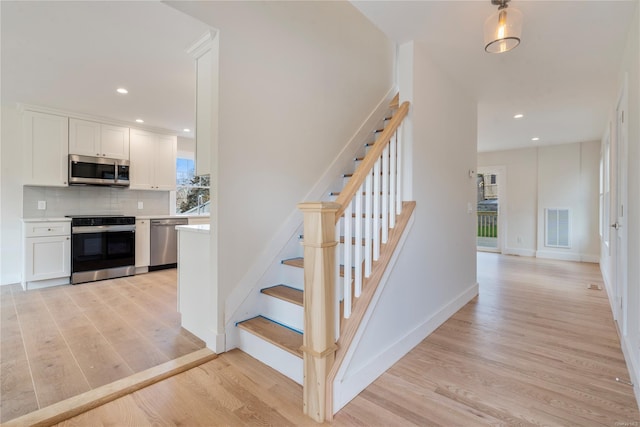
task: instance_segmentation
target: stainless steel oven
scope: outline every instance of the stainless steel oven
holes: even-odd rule
[[[71,248],[72,268],[71,283],[75,284],[111,278],[135,275],[135,217],[119,216],[71,216],[71,233],[72,237]]]

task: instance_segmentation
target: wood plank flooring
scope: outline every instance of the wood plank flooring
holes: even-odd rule
[[[0,319],[2,323],[0,333],[0,423],[96,388],[192,352],[204,347],[204,342],[180,327],[180,316],[176,310],[177,302],[176,269],[171,269],[135,276],[78,285],[61,286],[24,292],[19,285],[0,287]]]
[[[504,256],[481,252],[478,256],[478,278],[481,293],[334,416],[333,424],[337,426],[521,426],[538,425],[561,426],[640,426],[640,414],[630,386],[615,382],[615,377],[629,379],[605,291],[587,290],[590,283],[603,285],[597,265]],[[317,425],[302,414],[302,390],[299,385],[240,351],[233,350],[210,362],[63,422],[60,426],[141,425]]]

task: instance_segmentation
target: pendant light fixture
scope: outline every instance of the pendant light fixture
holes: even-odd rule
[[[508,2],[511,0],[491,0],[492,5],[498,6],[497,12],[493,14],[485,21],[484,28],[484,33],[485,51],[489,53],[499,53],[506,52],[516,47],[520,43],[522,26],[522,13],[516,9],[508,8]]]

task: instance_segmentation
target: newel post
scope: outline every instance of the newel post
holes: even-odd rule
[[[331,202],[300,203],[298,207],[304,215],[304,330],[302,351],[304,355],[304,378],[303,383],[304,413],[319,423],[325,420],[327,377],[334,362],[337,347],[335,343],[335,277],[336,273],[335,252],[337,245],[335,229],[335,215],[341,205]]]

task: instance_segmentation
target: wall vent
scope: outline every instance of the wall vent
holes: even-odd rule
[[[545,231],[545,246],[549,247],[566,248],[570,248],[570,213],[569,209],[551,208],[546,208],[545,213],[546,224]]]

